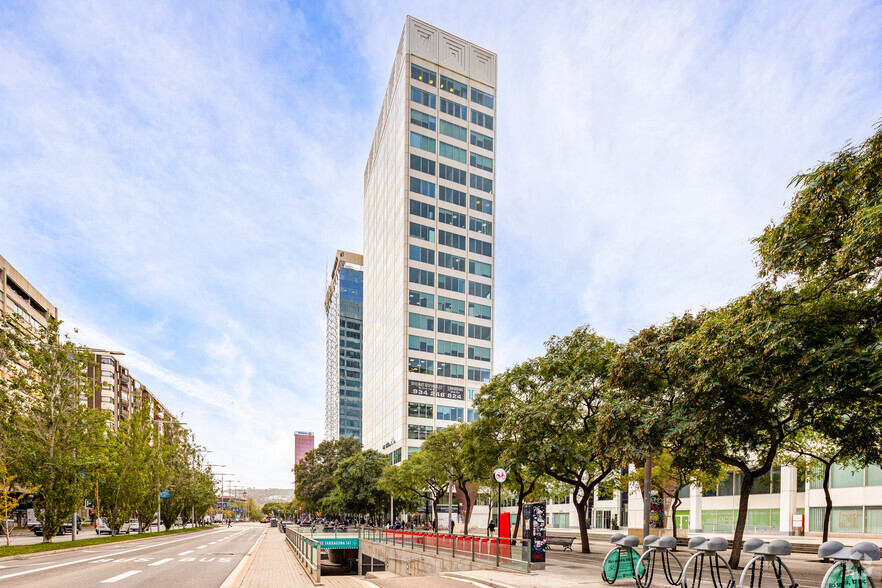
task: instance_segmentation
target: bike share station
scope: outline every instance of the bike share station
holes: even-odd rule
[[[714,588],[736,588],[734,575],[728,563],[720,554],[728,549],[728,540],[719,537],[708,539],[697,537],[690,539],[687,548],[694,552],[683,565],[673,551],[677,541],[672,537],[661,537],[647,535],[643,543],[644,553],[638,554],[639,538],[633,535],[627,536],[617,532],[609,541],[615,546],[603,560],[601,578],[610,585],[621,579],[633,579],[639,588],[651,588],[655,577],[656,563],[660,561],[665,584],[682,588],[699,588],[707,573]],[[818,557],[835,560],[821,582],[821,588],[875,588],[875,584],[861,562],[880,561],[880,548],[873,543],[861,542],[849,548],[838,541],[827,541],[818,548]],[[792,544],[784,539],[767,542],[755,537],[744,542],[743,551],[754,556],[744,568],[737,584],[737,588],[762,588],[763,576],[774,576],[775,588],[799,588],[792,573],[780,557],[792,555]]]

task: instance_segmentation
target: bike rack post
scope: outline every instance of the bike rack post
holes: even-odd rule
[[[868,542],[860,542],[851,547],[847,547],[837,541],[828,541],[819,545],[818,556],[825,559],[834,559],[833,563],[825,575],[821,584],[821,588],[844,588],[846,575],[857,574],[857,588],[875,588],[875,583],[860,563],[864,561],[880,561],[880,548],[875,544]],[[834,581],[833,576],[838,569],[840,577]]]
[[[638,561],[636,568],[638,572],[641,568],[645,570],[643,574],[638,574],[634,577],[639,588],[650,588],[654,575],[656,559],[660,558],[666,582],[673,586],[679,586],[683,570],[683,565],[675,555],[669,551],[676,547],[676,539],[670,536],[660,538],[654,535],[647,535],[643,542],[645,550]],[[675,578],[671,562],[672,558],[679,568]]]
[[[719,552],[728,550],[728,540],[719,537],[708,540],[702,537],[695,537],[689,541],[688,547],[696,552],[686,561],[680,579],[680,586],[684,588],[698,588],[701,583],[705,560],[708,560],[708,568],[714,588],[735,588],[735,582],[733,573],[727,562],[719,556]],[[724,585],[721,571],[721,561],[730,579]],[[693,572],[691,586],[687,587],[687,578],[690,565],[693,565]],[[693,563],[697,561],[697,568]]]
[[[775,540],[768,543],[758,538],[746,540],[743,546],[744,552],[755,555],[745,567],[739,579],[739,588],[744,588],[748,572],[750,573],[750,579],[749,588],[761,588],[764,565],[767,561],[775,576],[777,583],[777,588],[785,588],[782,577],[785,570],[790,580],[789,588],[798,588],[792,573],[779,556],[792,554],[792,545],[786,540]],[[759,563],[758,575],[756,564]]]
[[[632,535],[626,536],[620,533],[616,533],[611,536],[610,541],[615,547],[607,553],[604,559],[601,570],[601,577],[606,583],[613,584],[619,577],[619,572],[622,571],[628,575],[628,569],[621,570],[621,565],[624,558],[628,559],[628,564],[632,569],[633,576],[624,575],[621,577],[635,577],[639,575],[638,562],[640,558],[635,549],[639,544],[639,538]],[[615,565],[611,578],[607,575],[606,570],[607,562],[615,556]]]

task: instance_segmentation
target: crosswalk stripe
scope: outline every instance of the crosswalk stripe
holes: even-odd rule
[[[184,556],[189,554],[193,552],[193,550],[188,550],[178,554],[180,556]]]
[[[175,558],[167,558],[160,560],[150,564],[148,565],[152,566],[158,566],[173,560]]]

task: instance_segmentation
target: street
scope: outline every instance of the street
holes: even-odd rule
[[[100,584],[115,584],[119,586],[137,586],[192,587],[220,586],[264,531],[264,527],[258,524],[241,523],[229,528],[224,527],[185,534],[148,538],[69,552],[61,551],[30,558],[0,560],[0,584],[10,587],[44,585],[96,586]]]

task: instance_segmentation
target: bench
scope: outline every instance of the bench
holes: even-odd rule
[[[568,549],[572,552],[572,546],[575,540],[575,537],[548,536],[547,536],[546,539],[546,543],[548,546],[555,545],[559,545],[563,547],[564,551]]]

